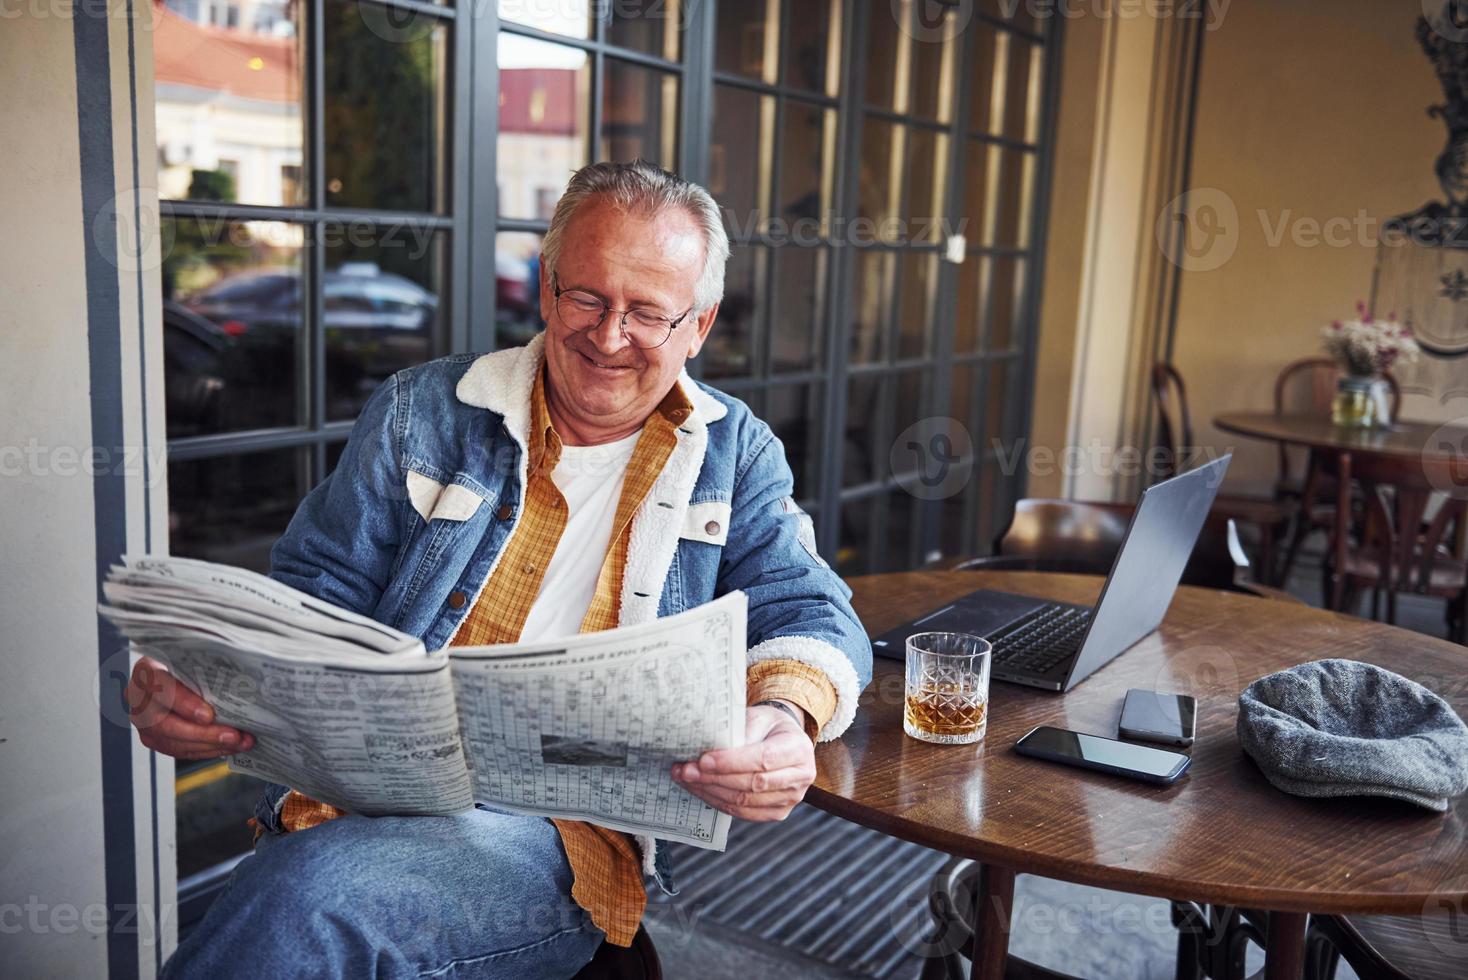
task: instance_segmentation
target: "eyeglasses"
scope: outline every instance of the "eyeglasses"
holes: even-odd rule
[[[620,330],[632,345],[644,349],[658,348],[665,343],[673,331],[692,312],[691,308],[675,318],[644,309],[615,310],[610,307],[600,297],[585,291],[575,289],[561,290],[553,273],[553,288],[557,313],[568,328],[578,332],[593,329],[600,325],[608,313],[620,314]]]

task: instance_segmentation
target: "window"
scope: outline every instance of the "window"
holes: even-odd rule
[[[265,570],[271,548],[300,500],[333,466],[352,421],[373,389],[393,371],[449,352],[454,195],[449,164],[456,20],[453,8],[337,0],[254,3],[243,19],[240,4],[172,3],[158,11],[155,35],[156,118],[163,214],[165,399],[169,455],[170,548],[175,553]],[[260,787],[215,765],[179,766],[180,874],[189,875],[249,846],[249,831],[240,819]],[[231,813],[227,828],[212,815]]]
[[[1047,154],[1046,131],[1057,23],[1039,24],[990,0],[932,10],[920,0],[577,0],[489,5],[413,0],[263,0],[250,4],[172,0],[155,10],[156,135],[164,225],[164,345],[172,551],[260,569],[300,498],[331,471],[362,403],[391,372],[445,353],[521,345],[539,331],[540,242],[570,173],[592,159],[649,159],[706,184],[723,209],[733,245],[719,321],[691,373],[744,399],[778,434],[794,472],[796,497],[815,518],[821,550],[846,574],[905,568],[942,552],[983,550],[1020,486],[999,453],[1025,432]],[[238,813],[255,793],[246,779],[180,766],[180,866],[185,875],[248,845],[247,829],[210,823],[210,812]]]
[[[678,0],[630,0],[609,5],[580,0],[550,6],[501,1],[496,51],[500,78],[495,172],[499,188],[495,258],[495,347],[521,345],[542,328],[539,312],[540,242],[570,173],[594,159],[630,159],[640,157],[676,170],[681,158],[679,117],[685,70],[681,49],[683,4]]]

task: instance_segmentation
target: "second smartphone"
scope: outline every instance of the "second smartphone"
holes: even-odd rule
[[[1126,695],[1118,728],[1120,738],[1151,742],[1180,747],[1190,746],[1194,742],[1196,702],[1192,696],[1177,694],[1162,694],[1151,690],[1131,689]]]

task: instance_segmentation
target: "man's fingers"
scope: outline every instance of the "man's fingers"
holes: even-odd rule
[[[696,762],[701,773],[733,773],[777,770],[797,765],[813,757],[812,744],[804,735],[793,731],[776,731],[761,741],[737,747],[706,752]]]
[[[152,729],[140,733],[140,740],[145,747],[177,759],[194,760],[224,757],[248,750],[254,746],[253,737],[247,735],[241,740],[229,743],[175,739],[162,736]]]
[[[244,733],[228,726],[199,724],[177,714],[167,714],[149,727],[148,731],[159,738],[179,742],[194,742],[209,745],[224,746],[238,752],[238,747],[244,740]]]
[[[688,781],[692,784],[714,786],[729,790],[762,793],[794,788],[804,789],[814,780],[814,766],[799,765],[771,771],[724,773],[705,772],[696,768],[697,777]]]
[[[744,794],[744,802],[739,799],[742,794],[732,793],[727,794],[712,787],[688,786],[689,791],[713,807],[740,819],[758,822],[783,820],[800,801],[803,794],[784,799],[771,799],[771,793],[755,797]]]
[[[709,804],[737,816],[739,810],[782,807],[789,809],[802,800],[805,792],[805,787],[791,788],[759,793],[714,786],[687,786],[686,788]]]
[[[167,671],[155,660],[144,658],[135,666],[127,692],[127,696],[131,714],[138,719],[148,719],[170,712],[207,724],[213,721],[213,711],[203,699]]]

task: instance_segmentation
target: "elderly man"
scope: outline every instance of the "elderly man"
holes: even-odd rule
[[[792,500],[792,476],[778,438],[739,401],[690,380],[683,367],[700,351],[716,318],[729,248],[717,207],[706,191],[651,164],[591,165],[574,175],[545,236],[540,288],[544,333],[524,347],[443,359],[401,372],[381,385],[360,416],[335,473],[307,497],[271,556],[275,579],[422,637],[428,647],[539,639],[648,621],[742,588],[749,598],[747,744],[674,765],[672,776],[690,792],[737,818],[765,821],[785,818],[814,779],[813,741],[834,738],[849,724],[870,671],[870,645],[849,604],[850,591],[817,554],[809,519]],[[237,867],[229,888],[167,966],[169,976],[570,976],[602,942],[629,945],[645,908],[644,872],[666,888],[666,854],[602,827],[480,809],[453,818],[368,818],[344,814],[283,787],[272,787],[257,810],[257,853]],[[146,662],[129,687],[136,704],[156,698],[172,710],[140,728],[143,744],[181,759],[209,758],[249,749],[252,736],[213,724],[206,704]]]

